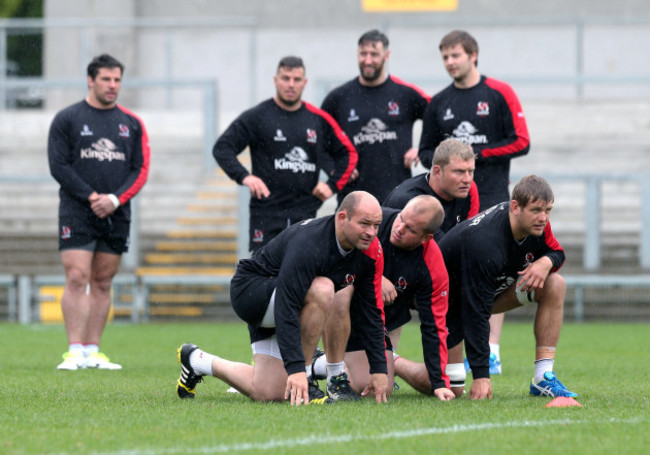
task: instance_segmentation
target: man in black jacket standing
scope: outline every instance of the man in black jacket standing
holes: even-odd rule
[[[528,154],[530,147],[530,140],[524,113],[517,95],[509,84],[480,74],[477,68],[479,50],[477,41],[467,31],[455,30],[445,35],[440,42],[439,47],[445,68],[453,80],[451,84],[433,97],[424,114],[419,154],[423,166],[430,168],[437,145],[446,138],[455,138],[471,145],[476,156],[475,180],[480,198],[480,212],[509,199],[508,187],[511,159]],[[501,374],[500,339],[504,315],[494,315],[490,320],[491,374]]]
[[[300,57],[288,56],[280,60],[274,80],[276,91],[275,96],[244,112],[229,126],[214,145],[213,153],[218,163],[230,178],[249,188],[251,194],[250,207],[249,245],[250,251],[256,251],[292,224],[315,216],[322,203],[345,186],[357,162],[357,152],[337,123],[325,112],[300,99],[307,82],[303,61]],[[318,164],[324,154],[331,160],[333,168],[326,183],[319,181],[320,168]],[[250,151],[252,170],[248,171],[236,157],[248,147]]]
[[[111,362],[98,348],[108,316],[111,298],[111,284],[120,264],[121,255],[128,250],[131,213],[130,201],[140,190],[147,180],[150,156],[149,140],[143,123],[135,114],[116,103],[122,81],[123,65],[113,57],[103,54],[92,60],[87,69],[88,95],[86,99],[59,112],[52,121],[48,141],[48,155],[51,174],[60,185],[59,226],[59,247],[66,277],[66,281],[62,298],[62,309],[69,346],[57,368],[61,370],[76,370],[84,368],[121,369],[121,365]]]
[[[323,101],[321,107],[335,119],[351,140],[359,156],[358,164],[349,182],[338,197],[339,203],[347,193],[357,190],[367,191],[375,196],[382,204],[387,194],[397,185],[412,175],[411,167],[419,162],[418,150],[412,146],[413,124],[422,117],[430,97],[418,87],[388,73],[387,65],[390,55],[388,36],[378,30],[369,30],[358,39],[357,53],[359,76],[332,90]],[[323,167],[329,174],[333,166],[326,160]]]

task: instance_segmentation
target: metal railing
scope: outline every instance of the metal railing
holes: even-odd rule
[[[7,295],[8,318],[9,322],[15,322],[18,320],[17,317],[18,312],[17,303],[17,279],[15,275],[7,274],[2,274],[0,277],[0,288],[5,288]]]
[[[38,307],[44,299],[39,293],[40,288],[44,286],[63,286],[65,283],[65,275],[39,275],[32,277],[28,275],[21,275],[13,280],[18,289],[18,307],[17,320],[22,324],[26,324],[39,321],[36,315],[38,311]],[[114,299],[114,308],[120,308],[126,306],[131,312],[131,322],[140,322],[140,316],[143,312],[139,306],[141,302],[137,297],[139,290],[139,285],[137,277],[132,274],[117,274],[113,280],[113,290],[115,294],[122,294],[120,288],[129,287],[132,289],[133,298],[130,305],[121,305]],[[9,319],[16,321],[16,315],[9,314]]]
[[[113,293],[113,309],[118,310],[129,310],[131,323],[148,322],[150,309],[149,298],[151,288],[159,285],[201,286],[220,285],[229,286],[231,276],[219,275],[181,275],[167,276],[126,274],[122,273],[115,276],[112,283]],[[17,276],[6,274],[0,276],[0,288],[6,288],[8,296],[8,321],[24,324],[39,322],[39,306],[48,299],[39,293],[43,286],[65,286],[65,275],[38,275],[34,276],[24,275]],[[117,297],[124,295],[129,295],[128,303],[121,303]]]
[[[602,237],[603,233],[602,212],[602,185],[607,182],[634,182],[639,185],[640,201],[640,217],[639,266],[644,270],[650,270],[650,230],[642,228],[650,225],[650,174],[644,173],[611,174],[597,173],[583,174],[579,173],[565,174],[554,173],[542,175],[552,184],[556,182],[581,182],[585,187],[584,220],[584,230],[583,267],[586,271],[593,272],[599,269],[602,264]],[[512,174],[511,181],[518,181],[523,175]]]
[[[577,322],[583,322],[585,314],[584,303],[584,292],[585,288],[611,288],[616,287],[639,288],[650,288],[650,275],[646,274],[640,275],[604,275],[592,274],[590,275],[566,275],[564,278],[568,288],[573,288],[574,292],[574,317]]]
[[[207,286],[215,284],[229,286],[231,276],[197,276],[193,275],[163,276],[120,274],[113,279],[114,295],[130,294],[130,304],[119,303],[114,298],[114,308],[130,311],[130,320],[134,323],[149,321],[149,297],[151,288],[159,285],[170,284],[184,286]],[[32,277],[24,275],[18,277],[11,275],[0,275],[0,288],[6,288],[9,295],[9,322],[17,322],[24,324],[38,322],[39,305],[44,301],[38,291],[41,286],[56,285],[62,286],[65,282],[64,275],[44,275]],[[602,289],[607,288],[619,288],[650,289],[650,274],[630,275],[611,275],[585,274],[583,275],[564,275],[568,290],[573,290],[573,317],[576,322],[583,322],[585,318],[585,289],[590,288]]]
[[[153,275],[141,275],[139,279],[138,293],[136,299],[136,308],[141,314],[142,321],[148,321],[150,312],[149,297],[151,288],[156,286],[165,285],[172,285],[205,286],[218,285],[229,286],[232,277],[228,275],[171,275],[167,276]]]

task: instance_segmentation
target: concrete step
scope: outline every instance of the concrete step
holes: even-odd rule
[[[141,266],[136,271],[136,275],[141,276],[147,275],[166,276],[182,275],[209,276],[216,276],[221,277],[234,275],[235,266],[230,267],[226,266],[222,267],[194,266]]]
[[[214,291],[207,289],[205,293],[197,292],[189,293],[191,292],[171,293],[166,291],[164,292],[150,292],[149,296],[150,302],[154,302],[158,304],[164,304],[168,305],[172,304],[177,305],[209,305],[218,303],[218,301],[215,297]]]
[[[210,229],[200,228],[202,229],[190,228],[182,228],[166,231],[165,238],[176,239],[228,239],[236,241],[237,237],[237,232],[229,230],[217,231]]]
[[[237,254],[220,252],[212,253],[190,253],[186,252],[164,253],[147,253],[144,258],[145,263],[152,266],[157,265],[198,265],[205,264],[214,266],[229,265],[237,262]]]
[[[216,251],[227,252],[237,252],[237,245],[235,241],[201,241],[189,240],[187,241],[174,241],[156,242],[155,247],[156,251],[163,252],[212,252]]]

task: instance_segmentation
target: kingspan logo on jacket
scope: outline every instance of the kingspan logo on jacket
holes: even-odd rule
[[[361,128],[362,131],[354,136],[354,145],[356,146],[363,143],[373,144],[377,142],[381,143],[386,140],[397,140],[397,133],[394,131],[387,131],[388,127],[384,122],[377,118],[372,118],[366,125]]]
[[[80,149],[80,157],[83,159],[95,159],[99,161],[111,161],[115,160],[124,161],[126,160],[126,156],[123,152],[119,151],[116,145],[110,140],[106,138],[103,138],[92,144],[91,148]]]
[[[280,170],[289,170],[295,173],[316,172],[316,164],[309,162],[309,155],[300,147],[295,147],[282,158],[276,159],[274,161],[275,169]]]

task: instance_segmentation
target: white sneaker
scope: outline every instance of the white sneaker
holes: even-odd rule
[[[65,360],[57,366],[57,370],[68,370],[73,371],[86,368],[86,359],[81,352],[65,352],[61,357]]]
[[[100,352],[89,354],[89,356],[86,359],[86,368],[94,368],[110,370],[116,370],[123,369],[121,365],[115,363],[111,363],[106,355]]]

